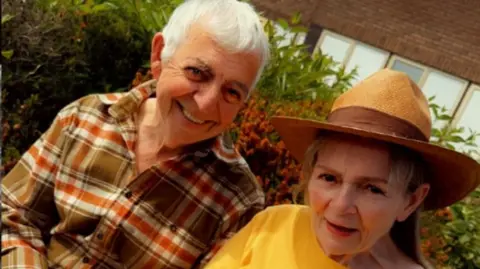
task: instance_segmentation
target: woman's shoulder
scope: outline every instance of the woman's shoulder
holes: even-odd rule
[[[308,211],[308,207],[303,205],[283,204],[285,205],[281,205],[267,206],[264,210],[260,212],[254,217],[253,221],[262,225],[263,226],[279,226],[291,224],[300,216],[305,216]]]

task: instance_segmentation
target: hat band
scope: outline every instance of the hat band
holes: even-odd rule
[[[427,142],[430,140],[415,126],[407,121],[387,114],[373,109],[363,107],[353,106],[351,107],[340,108],[332,112],[327,118],[327,122],[337,125],[360,129],[366,131],[379,133],[408,139],[412,139]]]

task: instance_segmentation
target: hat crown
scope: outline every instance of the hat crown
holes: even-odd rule
[[[406,121],[414,126],[429,140],[431,133],[432,124],[428,101],[424,94],[416,84],[404,73],[388,69],[384,69],[377,72],[356,85],[336,99],[332,107],[331,113],[341,108],[354,107],[362,107],[381,112],[393,117]]]

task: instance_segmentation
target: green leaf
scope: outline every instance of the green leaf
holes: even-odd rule
[[[455,148],[453,144],[447,142],[445,145],[448,149],[455,150]]]
[[[452,117],[447,114],[440,114],[442,115],[438,115],[437,120],[441,120],[448,121],[452,119]]]
[[[287,21],[283,19],[279,19],[278,21],[277,19],[277,23],[282,29],[287,30],[289,27],[289,25]]]
[[[306,28],[302,26],[297,26],[293,27],[292,28],[290,31],[293,33],[306,33],[308,31],[307,28]]]
[[[7,22],[14,18],[16,16],[14,16],[10,14],[6,14],[2,16],[1,23],[2,25]]]
[[[460,236],[459,241],[461,244],[464,244],[468,242],[468,240],[469,242],[471,238],[470,237],[468,234],[463,234],[465,235]]]
[[[448,140],[455,143],[462,143],[467,142],[460,136],[450,136]]]
[[[9,60],[10,60],[13,55],[14,51],[12,50],[2,50],[1,52],[2,56]]]
[[[93,13],[98,12],[109,10],[117,8],[118,7],[111,3],[106,3],[95,5],[92,9],[92,11]]]
[[[295,25],[300,23],[301,21],[301,13],[297,12],[298,13],[295,13],[291,19],[292,24],[294,24]]]

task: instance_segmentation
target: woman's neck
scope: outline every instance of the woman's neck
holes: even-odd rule
[[[367,268],[371,269],[402,268],[422,268],[413,261],[406,256],[395,244],[389,234],[387,234],[376,242],[374,246],[369,249],[350,258],[348,262],[349,268],[356,269],[362,269]]]

